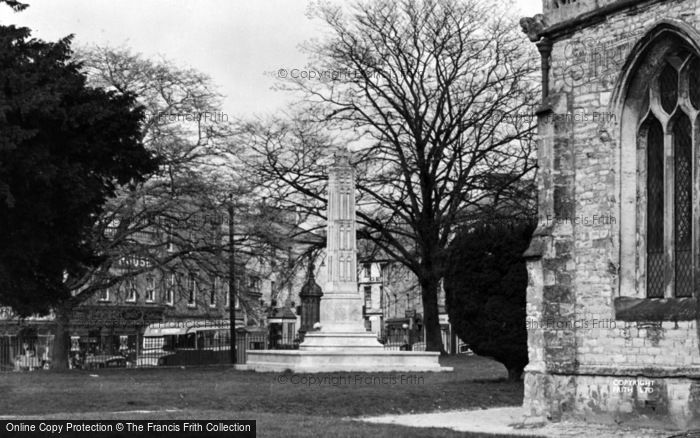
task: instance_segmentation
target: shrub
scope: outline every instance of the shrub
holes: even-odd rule
[[[519,380],[528,361],[525,317],[527,274],[523,255],[529,244],[535,225],[530,221],[511,224],[480,223],[458,234],[450,249],[450,262],[444,283],[449,318],[458,336],[467,343],[475,354],[491,357],[505,365],[511,380]]]

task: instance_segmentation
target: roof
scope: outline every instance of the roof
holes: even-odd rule
[[[268,312],[268,320],[275,319],[279,319],[296,320],[297,316],[290,308],[284,307],[282,308],[271,308]]]
[[[184,334],[207,330],[230,330],[230,320],[181,320],[179,321],[167,321],[151,324],[147,326],[143,336],[183,335]],[[243,324],[236,324],[237,328],[241,328]],[[241,321],[236,322],[241,323]]]

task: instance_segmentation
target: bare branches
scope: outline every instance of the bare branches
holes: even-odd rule
[[[354,2],[351,7],[319,6],[315,13],[330,29],[331,37],[305,45],[312,62],[308,70],[338,72],[325,81],[289,78],[282,87],[302,93],[306,98],[295,119],[287,122],[256,123],[245,126],[245,141],[252,149],[248,166],[278,205],[293,206],[322,221],[325,207],[325,165],[333,146],[351,144],[356,152],[359,236],[369,240],[386,255],[401,262],[417,276],[421,284],[431,343],[439,344],[436,295],[446,265],[447,249],[458,228],[467,225],[480,215],[502,212],[518,213],[534,205],[528,188],[535,172],[532,107],[537,100],[537,81],[532,80],[531,47],[520,37],[516,20],[503,7],[481,0],[379,0]]]
[[[124,49],[96,47],[81,50],[77,56],[92,85],[122,94],[133,94],[145,109],[146,117],[143,127],[143,143],[159,158],[159,170],[139,185],[120,188],[96,219],[89,238],[95,243],[102,261],[97,268],[88,270],[80,277],[67,277],[66,283],[74,293],[74,301],[83,301],[96,291],[119,285],[132,278],[150,271],[168,272],[185,269],[212,277],[226,277],[227,244],[227,218],[224,201],[232,194],[240,197],[250,191],[244,184],[234,184],[234,174],[223,172],[220,166],[232,149],[228,146],[231,133],[230,125],[225,118],[212,116],[219,113],[219,97],[208,77],[194,70],[178,68],[166,61],[152,61]],[[247,236],[245,232],[235,235],[240,241],[244,260],[247,249],[254,254],[253,245],[241,245]],[[135,261],[137,266],[129,265],[127,261]]]
[[[363,235],[378,242],[417,271],[420,259],[441,253],[468,212],[504,199],[505,188],[533,176],[532,123],[522,123],[531,112],[537,95],[536,82],[527,80],[532,71],[529,48],[520,38],[515,20],[506,13],[493,14],[494,4],[481,1],[420,0],[357,2],[348,9],[325,5],[315,11],[332,31],[332,38],[305,45],[316,69],[350,73],[325,81],[288,79],[286,87],[306,93],[308,103],[307,118],[328,128],[328,132],[357,133],[338,137],[357,143],[359,221],[368,229]],[[336,140],[327,135],[323,143],[307,141],[301,131],[277,124],[276,130],[266,132],[249,124],[248,138],[259,159],[255,168],[284,202],[320,213],[325,200],[322,194],[324,152]],[[506,175],[506,186],[494,186],[488,175]],[[317,163],[301,160],[301,156],[317,159]],[[318,129],[309,127],[309,119],[304,124],[306,130]]]

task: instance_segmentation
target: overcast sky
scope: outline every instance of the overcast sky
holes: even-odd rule
[[[180,65],[193,67],[209,75],[225,97],[223,111],[233,116],[244,116],[267,113],[283,108],[287,98],[283,92],[271,90],[275,75],[265,72],[275,72],[282,68],[289,70],[304,67],[305,59],[298,49],[298,44],[320,33],[320,24],[306,17],[309,0],[61,0],[24,0],[31,5],[27,10],[16,14],[3,4],[0,10],[0,23],[26,26],[32,29],[34,36],[52,41],[69,34],[75,34],[75,43],[79,45],[96,44],[128,47],[147,56],[162,55]],[[515,0],[520,15],[529,16],[541,12],[542,0]]]

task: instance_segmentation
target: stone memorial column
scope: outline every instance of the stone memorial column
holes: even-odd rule
[[[365,332],[362,313],[362,300],[358,292],[356,260],[355,174],[350,164],[350,152],[344,148],[335,153],[334,163],[329,169],[327,224],[327,281],[320,307],[320,319],[323,332]]]

